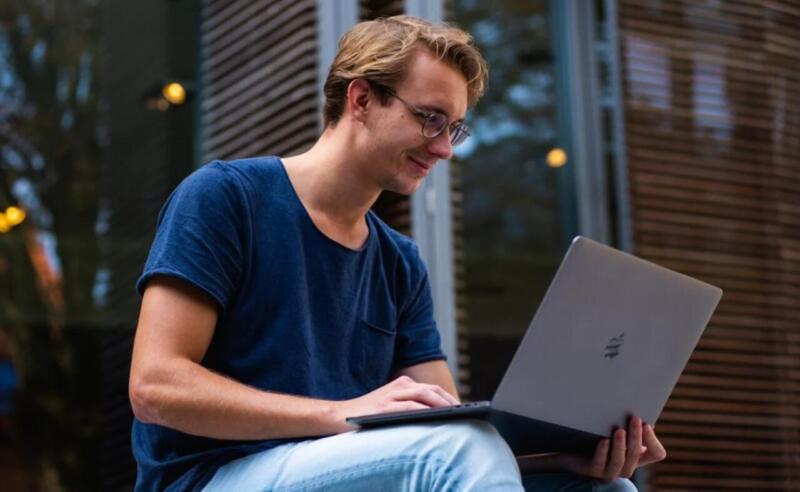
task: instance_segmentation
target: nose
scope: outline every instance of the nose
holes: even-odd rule
[[[428,152],[433,155],[442,160],[448,160],[452,157],[453,151],[453,147],[450,140],[450,132],[448,127],[441,134],[429,141],[428,148]]]

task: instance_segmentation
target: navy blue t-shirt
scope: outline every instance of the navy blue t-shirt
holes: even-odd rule
[[[331,400],[352,399],[387,384],[395,369],[444,358],[436,326],[426,270],[412,241],[393,230],[371,212],[366,216],[370,235],[361,249],[354,251],[328,238],[316,228],[296,194],[280,159],[273,156],[225,162],[211,162],[187,177],[171,195],[159,213],[156,236],[137,288],[141,295],[153,275],[169,275],[187,281],[204,291],[219,304],[219,320],[202,365],[244,383],[264,390]],[[193,436],[168,428],[134,420],[131,446],[138,465],[137,490],[197,490],[206,484],[220,466],[232,460],[291,440],[228,441]]]

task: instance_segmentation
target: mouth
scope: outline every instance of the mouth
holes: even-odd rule
[[[411,156],[409,156],[409,160],[411,160],[423,173],[423,174],[427,175],[430,170],[433,166],[433,163],[425,163]]]

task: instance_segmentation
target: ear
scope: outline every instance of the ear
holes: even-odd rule
[[[349,83],[347,91],[347,107],[354,120],[362,123],[366,122],[366,117],[371,103],[370,96],[372,92],[372,88],[366,80],[362,79],[355,79]]]

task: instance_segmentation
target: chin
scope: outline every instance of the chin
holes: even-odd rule
[[[393,186],[386,188],[388,190],[401,195],[410,196],[421,186],[422,180],[421,179],[410,182],[398,183],[393,183]]]

